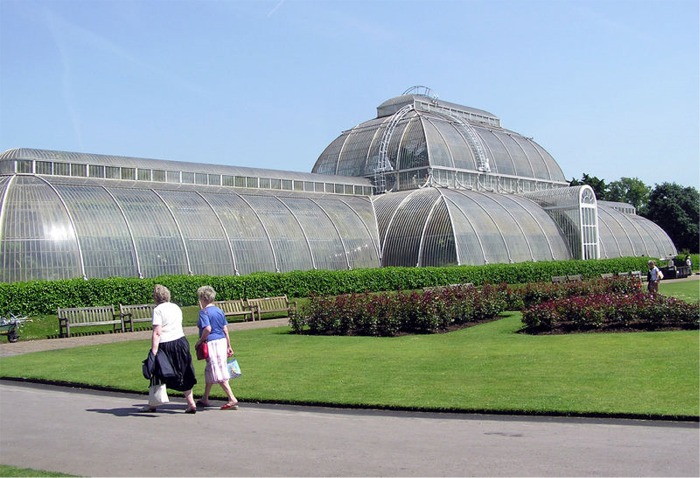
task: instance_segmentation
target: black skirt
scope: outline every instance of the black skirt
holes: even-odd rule
[[[192,389],[197,382],[189,344],[185,336],[173,341],[165,342],[159,344],[159,353],[165,353],[168,357],[176,373],[174,377],[163,378],[159,381],[165,384],[167,388],[183,392]]]

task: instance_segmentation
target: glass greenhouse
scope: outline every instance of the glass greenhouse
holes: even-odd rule
[[[386,266],[438,266],[634,256],[665,257],[677,254],[672,242],[662,228],[639,216],[629,204],[598,202],[590,186],[570,187],[554,158],[530,138],[502,128],[499,118],[488,112],[438,100],[430,91],[409,90],[377,107],[377,117],[344,132],[322,152],[310,173],[31,149],[13,149],[0,153],[0,280],[6,282],[46,279],[124,277],[153,277],[166,274],[238,275],[261,271],[283,272],[295,270],[368,268]]]
[[[157,162],[135,159],[59,153],[31,150],[10,150],[0,156],[3,174],[0,178],[0,259],[2,263],[2,281],[124,276],[129,277],[151,277],[167,274],[237,275],[254,272],[377,267],[380,262],[377,229],[371,201],[365,193],[371,189],[366,180],[296,173],[288,174],[259,170]],[[104,175],[91,175],[92,170],[110,171],[106,168],[131,169],[128,178],[105,179]],[[153,180],[153,166],[172,174],[173,182]],[[233,185],[240,176],[246,180],[245,188],[221,186],[221,177],[231,177]],[[12,168],[33,172],[6,174]],[[54,174],[36,174],[36,169],[41,168]],[[194,178],[195,183],[182,181],[183,177]],[[62,162],[69,156],[71,163]]]

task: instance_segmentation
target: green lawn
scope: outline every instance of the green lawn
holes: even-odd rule
[[[697,331],[539,336],[527,336],[516,332],[521,326],[519,313],[512,313],[498,321],[447,334],[410,336],[391,338],[298,336],[289,333],[289,327],[236,332],[233,341],[244,375],[234,381],[234,390],[240,400],[431,410],[659,416],[698,416],[698,335]],[[147,353],[149,341],[139,341],[82,347],[3,358],[0,362],[0,376],[67,382],[132,391],[145,391],[147,384],[140,373],[140,363]],[[198,377],[203,377],[203,362],[197,362]],[[204,386],[202,382],[195,387],[195,395],[200,395]]]
[[[6,465],[0,465],[0,476],[5,477],[63,477],[76,476],[60,473],[41,470],[37,470],[29,468],[22,468]]]
[[[512,312],[497,321],[446,334],[405,336],[396,338],[299,336],[290,333],[288,327],[240,331],[233,333],[234,350],[243,370],[243,376],[232,383],[237,397],[244,402],[258,401],[406,409],[563,414],[686,417],[699,417],[699,331],[612,333],[530,336],[519,333],[521,313]],[[120,390],[145,392],[147,385],[140,372],[140,365],[149,348],[149,340],[134,341],[6,357],[0,360],[0,376],[73,383]],[[679,289],[673,295],[697,294],[697,282],[671,284]],[[203,390],[203,362],[196,362],[200,382],[194,393],[199,397]],[[223,398],[220,390],[215,390],[214,397]]]

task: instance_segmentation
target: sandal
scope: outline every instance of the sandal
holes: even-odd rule
[[[219,408],[222,410],[227,410],[231,409],[236,410],[238,409],[238,402],[229,402]]]
[[[186,414],[195,414],[197,411],[197,409],[195,408],[187,408],[185,411]]]

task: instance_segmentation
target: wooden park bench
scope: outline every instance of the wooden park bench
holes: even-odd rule
[[[155,304],[148,304],[126,305],[120,304],[119,307],[120,311],[120,315],[125,326],[129,331],[133,331],[133,323],[147,322],[152,323],[153,311],[156,306]]]
[[[604,273],[599,276],[603,279],[610,279],[614,277],[614,274],[612,273]]]
[[[285,294],[282,296],[263,298],[247,299],[246,302],[249,307],[257,309],[256,313],[259,320],[261,319],[262,314],[269,313],[283,313],[288,316],[297,310],[297,306],[296,302],[290,302]]]
[[[566,282],[582,282],[582,276],[581,274],[577,274],[575,275],[570,275],[566,276]]]
[[[552,276],[551,281],[551,282],[555,284],[559,283],[563,283],[567,281],[567,276]]]
[[[247,321],[249,317],[251,321],[255,320],[257,307],[249,305],[244,299],[237,299],[235,300],[231,300],[215,301],[213,304],[218,307],[221,308],[227,318],[232,317],[242,317]]]
[[[113,325],[113,332],[120,330],[124,332],[124,323],[120,315],[114,313],[114,306],[108,306],[87,307],[69,308],[58,308],[57,313],[59,324],[59,337],[70,337],[71,327],[79,327],[109,325]]]

